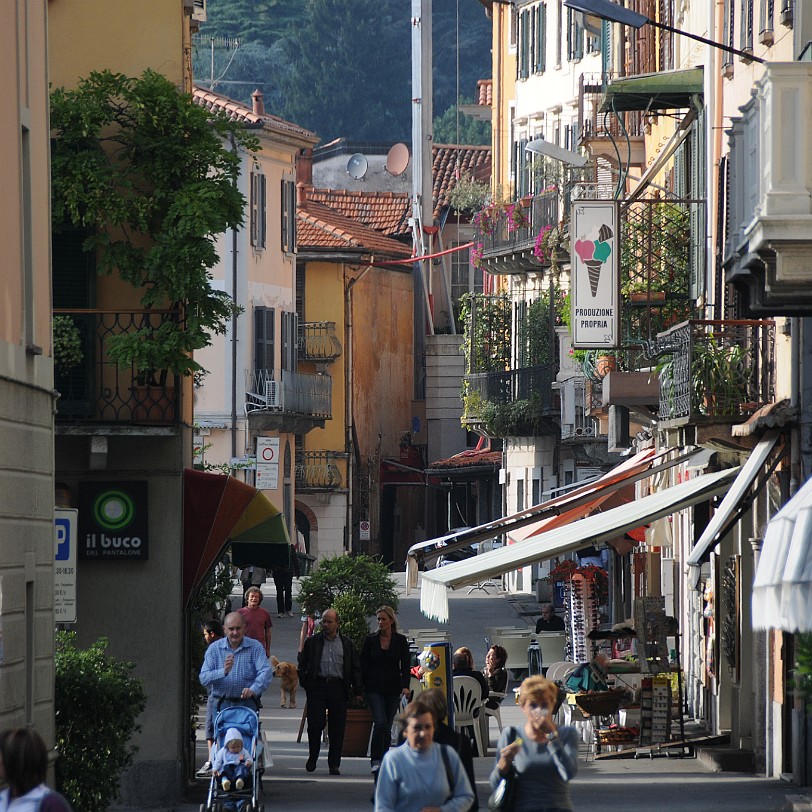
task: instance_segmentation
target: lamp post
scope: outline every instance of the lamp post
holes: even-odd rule
[[[652,19],[644,15],[618,5],[610,0],[563,0],[563,5],[586,15],[613,22],[617,22],[639,30],[643,25],[649,24],[657,28],[681,35],[757,63],[764,64],[764,60],[749,53],[714,41],[701,36]]]

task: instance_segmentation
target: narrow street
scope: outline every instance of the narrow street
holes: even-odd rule
[[[777,812],[786,808],[786,797],[797,794],[790,784],[746,774],[713,772],[695,758],[658,757],[617,760],[587,760],[587,748],[583,744],[578,776],[571,786],[574,810],[600,810],[604,812],[650,812],[654,810]],[[273,762],[263,783],[265,809],[346,812],[371,808],[372,783],[367,759],[349,758],[342,760],[340,776],[328,776],[325,754],[313,775],[305,772],[306,732],[299,744],[296,740],[305,698],[303,690],[299,692],[297,709],[280,709],[277,685],[273,682],[265,696],[261,717]],[[451,593],[450,628],[453,646],[469,645],[481,667],[485,651],[484,626],[526,622],[520,612],[530,611],[536,604],[531,595],[508,598],[490,586],[488,592],[461,590]],[[263,604],[275,620],[272,650],[280,660],[295,661],[300,625],[298,617],[277,619],[273,585],[271,581],[262,589],[266,596]],[[404,588],[398,614],[400,629],[433,625],[419,613],[419,595],[405,596]],[[489,773],[492,767],[496,730],[495,722],[491,727],[491,748],[489,757],[475,759],[478,795],[482,809],[486,808]],[[207,782],[199,779],[190,788],[182,812],[196,812],[205,798]],[[522,712],[514,705],[504,704],[502,714],[504,724],[522,724]],[[198,730],[198,767],[204,760],[205,741]],[[405,578],[402,573],[395,575],[402,587]]]

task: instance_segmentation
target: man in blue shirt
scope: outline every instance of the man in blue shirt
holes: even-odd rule
[[[245,637],[244,618],[237,611],[226,616],[224,625],[225,637],[215,641],[208,647],[200,673],[200,683],[207,687],[211,685],[214,698],[253,698],[258,700],[271,681],[273,674],[263,647],[258,641]]]

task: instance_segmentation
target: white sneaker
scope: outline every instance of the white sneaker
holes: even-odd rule
[[[241,777],[235,781],[235,786],[237,790],[242,790],[244,787],[244,781]]]
[[[282,613],[278,613],[277,617],[280,618],[284,617],[284,614]]]
[[[287,617],[293,617],[293,613],[289,611],[286,613]]]
[[[221,783],[222,789],[226,792],[230,791],[231,787],[231,782],[228,778],[223,778]]]
[[[211,775],[212,770],[212,766],[211,761],[207,760],[201,767],[197,772],[196,775],[202,777],[206,776]]]

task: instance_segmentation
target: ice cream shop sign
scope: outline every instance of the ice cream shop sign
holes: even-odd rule
[[[614,201],[588,200],[577,202],[572,208],[571,236],[572,255],[571,262],[572,343],[574,348],[615,348],[619,342],[619,295],[617,206]]]

